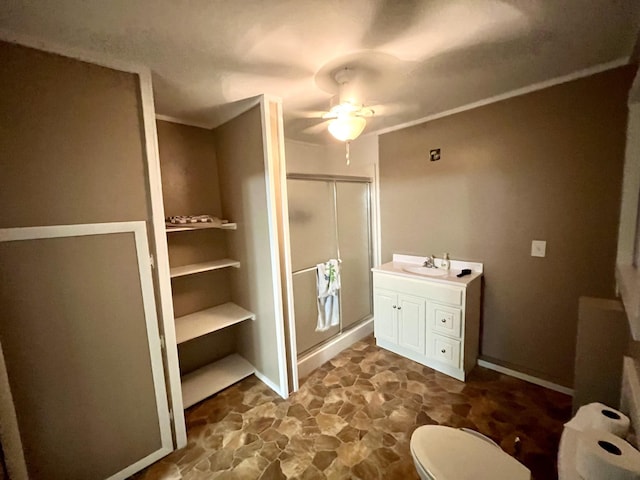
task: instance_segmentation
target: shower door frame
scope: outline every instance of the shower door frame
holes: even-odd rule
[[[324,174],[304,174],[290,173],[286,175],[286,180],[296,180],[329,182],[333,183],[333,210],[335,225],[335,233],[338,260],[341,261],[340,240],[338,229],[338,203],[337,182],[365,184],[367,188],[367,210],[366,214],[368,231],[368,249],[370,288],[369,293],[370,315],[360,319],[345,330],[342,324],[342,291],[339,292],[340,324],[339,332],[305,351],[304,355],[311,354],[331,342],[339,338],[344,332],[357,328],[373,318],[373,303],[372,274],[371,269],[374,265],[375,255],[374,238],[375,232],[373,207],[375,183],[373,178],[361,176],[351,176]],[[292,391],[297,391],[299,386],[298,363],[300,359],[298,354],[296,332],[295,313],[291,307],[288,317],[288,331],[291,363],[290,367]],[[298,273],[302,273],[316,268],[315,266],[289,272],[290,284],[293,285],[293,276]],[[292,307],[295,302],[292,290]]]

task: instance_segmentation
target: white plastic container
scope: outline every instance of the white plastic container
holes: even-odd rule
[[[447,271],[450,270],[450,262],[449,253],[444,253],[440,268]]]

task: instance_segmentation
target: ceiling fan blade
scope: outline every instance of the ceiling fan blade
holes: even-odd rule
[[[524,9],[509,2],[466,2],[462,0],[450,0],[446,2],[424,2],[414,13],[411,24],[394,38],[389,36],[384,44],[385,51],[402,59],[421,62],[456,49],[464,49],[468,47],[500,40],[509,41],[519,36],[529,28],[529,17]],[[386,7],[393,10],[393,5]]]
[[[294,111],[289,112],[289,115],[294,118],[315,119],[321,119],[325,117],[329,112],[320,110],[300,110]]]
[[[318,134],[323,132],[327,130],[328,124],[330,120],[326,120],[319,123],[306,128],[302,132],[302,133],[309,134]]]
[[[406,0],[399,2],[392,0],[382,0],[375,9],[374,15],[370,24],[361,41],[366,48],[372,50],[391,42],[395,39],[402,36],[408,29],[421,20],[424,8],[423,3],[419,0]]]

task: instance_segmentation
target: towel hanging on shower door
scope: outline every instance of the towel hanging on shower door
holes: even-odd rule
[[[317,264],[317,298],[318,318],[316,330],[320,332],[328,330],[330,327],[338,325],[340,320],[339,298],[340,282],[340,274],[339,261],[331,258],[328,262]]]

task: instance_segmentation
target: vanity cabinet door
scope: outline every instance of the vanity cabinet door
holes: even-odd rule
[[[398,344],[402,347],[422,355],[425,355],[425,336],[426,332],[425,299],[409,295],[399,294],[397,307],[399,335]]]
[[[379,289],[374,289],[374,328],[376,338],[397,344],[398,340],[398,327],[397,318],[398,296],[396,293]]]

